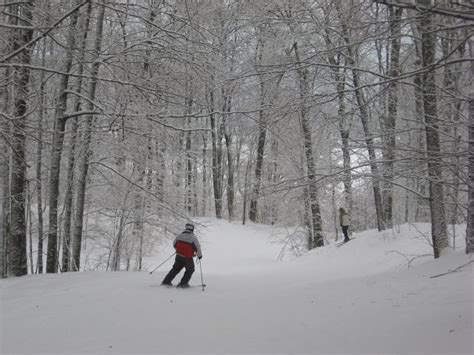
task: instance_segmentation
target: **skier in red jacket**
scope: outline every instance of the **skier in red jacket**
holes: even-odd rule
[[[193,256],[197,255],[200,260],[202,257],[201,248],[198,240],[194,234],[194,225],[187,223],[185,226],[185,230],[175,238],[173,245],[176,251],[176,255],[174,264],[172,268],[163,280],[161,285],[172,286],[172,281],[181,270],[185,267],[185,272],[180,282],[176,287],[185,288],[189,287],[189,281],[195,269],[194,265]]]

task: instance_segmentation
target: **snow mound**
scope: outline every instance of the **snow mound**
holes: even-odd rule
[[[315,249],[296,259],[287,253],[281,260],[287,228],[240,224],[201,218],[196,231],[203,249],[202,269],[206,290],[196,287],[185,290],[158,286],[172,264],[172,259],[151,275],[147,272],[90,272],[31,276],[1,281],[1,322],[0,353],[57,354],[268,353],[425,354],[472,354],[473,317],[474,303],[472,256],[453,251],[436,260],[432,259],[430,245],[423,236],[429,226],[402,226],[399,232],[367,232],[354,234],[355,239],[338,248],[331,240],[327,247]],[[172,253],[171,245],[145,260],[149,271]],[[200,281],[199,266],[190,283],[198,285]]]

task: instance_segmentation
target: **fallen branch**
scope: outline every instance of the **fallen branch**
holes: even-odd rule
[[[431,276],[430,277],[430,278],[434,278],[450,274],[458,271],[464,267],[474,262],[474,260],[472,260],[454,269],[447,272]]]
[[[424,257],[432,257],[433,255],[434,254],[430,254],[414,255],[415,256],[411,255],[409,256],[400,252],[395,250],[391,250],[391,251],[386,252],[386,255],[393,253],[397,254],[405,258],[407,262],[407,267],[410,268],[413,261],[414,261],[419,258]]]

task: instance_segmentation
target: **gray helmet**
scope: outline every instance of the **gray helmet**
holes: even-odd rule
[[[194,230],[194,225],[190,223],[186,223],[185,227],[185,231],[186,230],[193,232]]]

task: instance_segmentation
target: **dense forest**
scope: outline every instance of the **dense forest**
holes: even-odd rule
[[[209,216],[244,223],[289,225],[305,250],[321,247],[339,234],[338,207],[350,210],[352,230],[391,229],[405,223],[430,223],[434,258],[438,258],[460,238],[466,240],[466,252],[474,252],[474,4],[461,0],[424,0],[402,1],[380,0],[139,0],[4,0],[0,6],[0,237],[0,272],[2,277],[83,270],[84,245],[94,240],[105,252],[95,267],[106,270],[142,270],[142,259],[147,251],[194,217]],[[455,236],[453,225],[466,224],[466,234]]]

